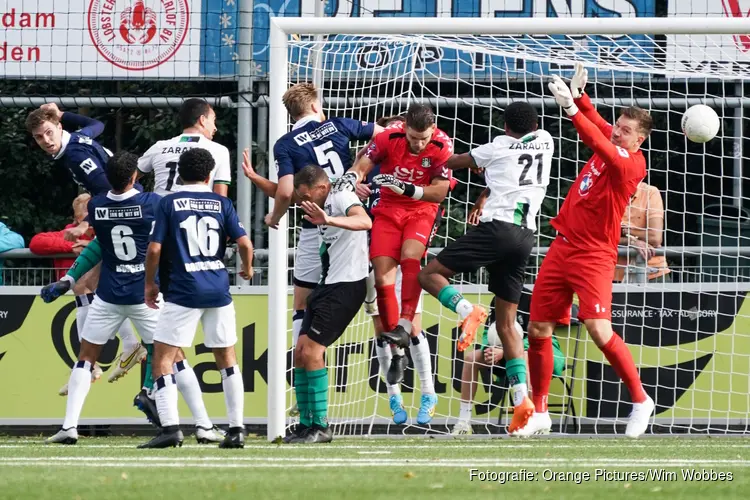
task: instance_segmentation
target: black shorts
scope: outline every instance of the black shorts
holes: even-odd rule
[[[456,273],[474,272],[481,267],[485,267],[489,274],[489,291],[502,300],[518,305],[522,293],[526,266],[534,244],[534,232],[530,229],[505,222],[493,220],[489,222],[483,222],[450,244],[437,255],[438,262]]]
[[[366,279],[354,282],[345,282],[330,284],[322,284],[315,288],[309,297],[305,314],[299,335],[306,335],[312,340],[321,345],[327,347],[334,343],[340,337],[357,314],[365,301],[366,293]]]

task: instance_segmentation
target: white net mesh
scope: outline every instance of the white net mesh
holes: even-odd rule
[[[334,36],[290,38],[288,82],[319,81],[326,114],[368,121],[404,112],[411,102],[431,103],[438,117],[438,126],[454,139],[456,152],[465,152],[501,134],[503,107],[516,100],[526,100],[538,108],[541,126],[557,140],[551,181],[538,221],[537,248],[529,263],[526,282],[529,290],[554,232],[549,222],[557,213],[572,182],[592,153],[580,142],[572,124],[560,112],[546,87],[551,73],[569,77],[575,61],[583,61],[589,71],[588,92],[603,117],[614,122],[620,106],[637,105],[650,111],[656,127],[644,147],[649,175],[645,181],[656,189],[643,197],[650,211],[629,210],[632,220],[644,219],[639,228],[663,235],[659,245],[668,255],[645,263],[633,257],[623,260],[617,281],[649,281],[647,286],[614,284],[613,323],[631,349],[648,393],[657,400],[656,428],[671,431],[734,431],[744,427],[750,407],[748,375],[750,371],[750,322],[743,304],[750,269],[743,251],[750,238],[748,212],[741,207],[744,179],[741,171],[748,121],[744,110],[750,57],[739,36],[626,35],[612,36]],[[338,433],[449,432],[458,416],[464,355],[455,351],[456,316],[427,295],[421,324],[429,339],[438,407],[430,427],[414,424],[420,401],[420,382],[410,366],[402,388],[410,426],[393,426],[374,348],[372,321],[362,311],[327,355],[330,382],[329,415]],[[608,432],[630,413],[629,395],[592,341],[575,325],[556,331],[565,360],[551,387],[550,410],[568,431]],[[474,200],[485,185],[481,177],[461,171],[458,184],[444,204],[447,215],[432,245],[431,256],[466,231],[466,219]],[[472,418],[475,431],[499,432],[507,422],[503,372],[481,369]],[[718,136],[705,145],[691,144],[679,130],[683,110],[696,103],[709,104],[719,115],[722,125]],[[454,281],[470,301],[490,305],[484,272],[456,276]],[[664,232],[652,226],[659,213],[656,198],[664,203]],[[528,293],[519,306],[521,323],[527,325]],[[286,397],[289,408],[295,403],[291,386]],[[296,235],[300,216],[289,220]]]

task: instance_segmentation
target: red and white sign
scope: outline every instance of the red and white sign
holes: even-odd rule
[[[0,77],[85,78],[188,78],[200,76],[201,16],[201,0],[60,0],[48,1],[0,0]]]
[[[674,16],[699,18],[703,17],[748,18],[748,34],[722,35],[680,35],[668,36],[667,55],[667,66],[669,70],[694,74],[707,73],[720,76],[745,76],[750,70],[750,0],[670,0],[668,14]]]

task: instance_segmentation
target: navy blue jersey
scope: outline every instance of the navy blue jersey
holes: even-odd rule
[[[380,199],[380,192],[381,188],[380,185],[373,183],[373,178],[380,174],[380,165],[376,163],[366,178],[365,183],[368,184],[371,190],[371,194],[365,203],[365,208],[369,216],[374,219],[374,216],[372,215],[372,211],[378,203]]]
[[[153,193],[144,193],[134,189],[120,195],[110,193],[96,196],[88,202],[89,219],[102,248],[102,267],[97,294],[103,300],[109,303],[121,305],[132,305],[144,303],[145,270],[145,257],[151,233],[161,197]]]
[[[93,139],[100,134],[104,127],[100,121],[67,112],[63,114],[62,121],[63,126],[70,128],[81,128],[79,132],[63,132],[62,147],[54,158],[55,162],[64,166],[70,171],[75,182],[86,190],[93,196],[107,193],[111,188],[105,172],[106,164],[112,154]]]
[[[369,141],[372,137],[374,130],[374,124],[346,118],[332,118],[323,122],[308,119],[299,120],[292,131],[279,138],[274,145],[274,157],[279,178],[288,175],[293,175],[307,165],[318,165],[326,170],[330,178],[335,178],[340,176],[352,166],[352,156],[350,148],[350,141],[355,140]]]
[[[184,185],[180,191],[164,197],[160,204],[151,241],[163,244],[162,253],[169,262],[168,286],[162,289],[165,301],[191,308],[211,308],[227,306],[232,301],[229,291],[229,277],[223,262],[227,239],[235,240],[246,235],[230,199],[211,192],[207,185]]]

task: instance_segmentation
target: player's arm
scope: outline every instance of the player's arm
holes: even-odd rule
[[[60,121],[65,129],[78,130],[80,134],[84,135],[93,139],[99,136],[103,132],[105,127],[103,123],[95,119],[69,112],[63,112]]]
[[[265,222],[269,227],[276,228],[280,220],[286,213],[292,202],[294,190],[293,183],[294,169],[292,160],[289,153],[283,145],[278,142],[274,145],[274,158],[276,165],[279,180],[274,198],[274,207],[272,212],[266,215]]]
[[[228,195],[228,189],[231,182],[231,167],[230,163],[231,161],[229,152],[227,148],[222,147],[221,152],[218,156],[216,164],[216,172],[213,181],[213,192],[227,198]]]
[[[354,191],[356,184],[365,180],[374,167],[385,159],[388,153],[389,140],[387,132],[376,136],[366,148],[363,154],[359,154],[353,166],[340,178],[334,183],[334,191],[342,191],[345,186],[349,190]]]
[[[335,195],[341,199],[337,201],[345,214],[344,216],[329,216],[320,206],[313,202],[305,201],[301,203],[302,208],[305,213],[304,219],[316,225],[322,225],[331,226],[353,231],[363,231],[370,230],[372,226],[372,220],[355,194],[350,192],[342,192]]]
[[[479,168],[471,154],[472,153],[464,153],[460,154],[455,154],[451,156],[446,164],[446,167],[451,170],[457,170],[470,168],[471,169]]]
[[[237,213],[230,200],[226,199],[223,203],[222,207],[225,220],[224,226],[229,239],[236,242],[242,265],[240,273],[243,279],[250,280],[253,276],[253,245],[244,228],[240,221]]]
[[[156,156],[161,148],[158,142],[152,146],[139,158],[137,168],[137,179],[141,178],[145,175],[153,171],[154,167],[153,165],[153,161]]]
[[[243,161],[242,166],[244,174],[247,178],[267,196],[271,198],[275,198],[277,190],[278,184],[265,178],[257,173],[254,169],[251,162],[249,149],[247,147],[243,152]]]
[[[159,291],[159,287],[156,283],[156,277],[162,250],[162,244],[153,241],[149,243],[146,255],[145,262],[145,302],[147,306],[153,309],[158,309],[156,303]]]
[[[588,76],[587,71],[581,62],[577,62],[575,72],[570,82],[570,90],[575,103],[581,112],[596,126],[601,130],[603,134],[609,137],[612,132],[612,125],[607,122],[598,112],[591,102],[590,98],[584,91]]]

